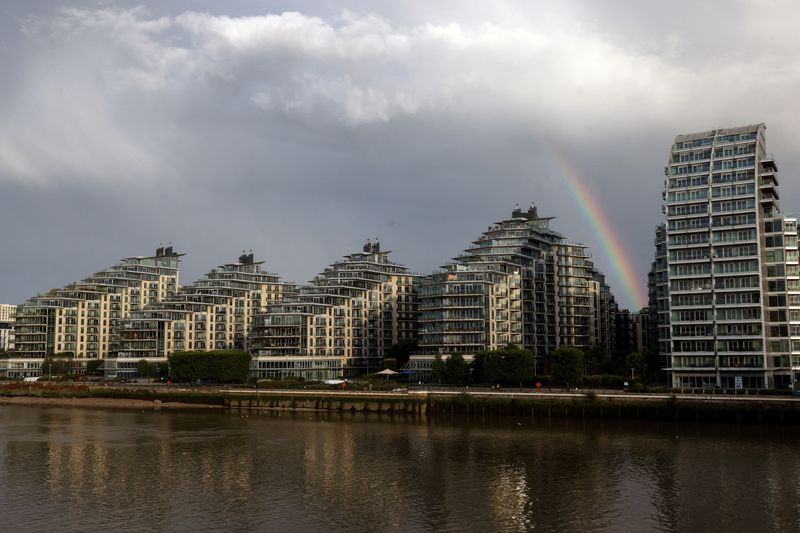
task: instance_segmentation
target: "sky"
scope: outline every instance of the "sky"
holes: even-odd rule
[[[549,2],[415,1],[88,1],[13,0],[0,3],[0,258],[0,302],[19,303],[38,293],[76,281],[129,256],[149,255],[163,242],[184,253],[180,282],[187,284],[247,250],[286,280],[303,283],[345,254],[359,250],[367,238],[378,238],[396,261],[428,274],[460,253],[490,225],[533,203],[568,240],[585,243],[623,308],[639,309],[652,256],[654,229],[662,219],[663,167],[676,134],[766,122],[767,142],[781,169],[781,204],[784,212],[800,211],[797,97],[800,92],[800,4],[790,1],[660,2],[565,0]]]

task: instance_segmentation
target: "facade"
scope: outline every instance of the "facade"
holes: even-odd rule
[[[420,317],[419,346],[420,354],[460,352],[468,354],[512,344],[534,351],[538,365],[546,355],[560,346],[590,347],[599,343],[612,344],[613,321],[609,313],[617,306],[601,275],[595,271],[585,246],[568,241],[550,227],[551,217],[541,217],[533,205],[525,212],[516,207],[509,218],[493,224],[461,255],[441,270],[420,281]]]
[[[12,304],[0,304],[0,351],[6,352],[15,350],[15,326],[17,306]]]
[[[135,311],[167,298],[176,292],[178,284],[178,268],[180,255],[169,248],[160,247],[154,256],[127,258],[117,265],[97,273],[86,279],[32,298],[17,309],[14,356],[3,361],[5,368],[0,369],[0,374],[15,378],[41,375],[41,364],[46,356],[61,355],[70,358],[75,372],[84,372],[89,361],[103,359],[113,350],[118,339],[120,321]]]
[[[656,228],[654,241],[655,251],[655,257],[648,275],[648,305],[650,328],[650,352],[658,355],[659,368],[664,369],[666,373],[666,382],[671,385],[672,381],[670,369],[672,365],[671,354],[671,332],[669,298],[670,298],[666,244],[667,240],[666,224],[661,224]]]
[[[511,344],[521,346],[523,342],[522,318],[522,279],[519,267],[507,262],[485,263],[474,262],[465,264],[450,264],[442,271],[425,277],[420,281],[419,296],[420,321],[419,348],[424,352],[473,354],[482,350],[495,350]]]
[[[294,286],[281,281],[279,276],[261,270],[263,263],[254,261],[253,254],[242,253],[237,262],[223,265],[212,270],[203,278],[189,286],[181,287],[178,292],[147,307],[135,311],[120,323],[118,349],[111,353],[104,366],[106,377],[136,377],[138,361],[143,359],[151,363],[165,362],[170,354],[176,351],[248,350],[248,336],[253,316],[257,313],[265,311],[270,304],[282,302],[286,295],[294,292]]]
[[[408,374],[409,383],[413,384],[432,383],[436,381],[433,371],[433,365],[437,355],[431,354],[416,354],[411,356],[405,370]],[[471,365],[474,360],[474,354],[463,355],[464,361],[467,365]],[[441,354],[442,361],[446,362],[452,354]]]
[[[651,306],[658,316],[661,353],[669,356],[668,370],[673,386],[683,388],[784,388],[796,381],[800,366],[800,323],[797,234],[797,220],[780,214],[776,161],[766,150],[764,124],[677,136],[672,146],[667,167],[664,194],[666,219],[665,232],[656,234],[657,256],[651,276]],[[662,271],[662,251],[665,255],[666,279],[661,276]],[[669,321],[661,320],[667,311]]]
[[[614,296],[606,282],[603,274],[593,269],[590,284],[590,291],[592,306],[591,322],[592,326],[592,347],[598,347],[605,353],[610,355],[615,354],[621,349],[625,349],[619,345],[625,343],[625,339],[620,340],[619,316],[620,312]]]
[[[630,314],[631,329],[632,351],[644,354],[649,352],[652,345],[650,338],[650,334],[652,330],[650,322],[650,312],[649,308],[644,308],[638,312]]]
[[[333,264],[316,277],[309,286],[301,287],[293,298],[269,306],[266,312],[258,314],[253,321],[250,352],[254,355],[250,374],[258,378],[275,378],[294,377],[318,380],[357,376],[380,370],[382,361],[390,347],[402,340],[415,339],[417,334],[416,276],[404,266],[389,260],[389,251],[381,251],[379,243],[368,243],[361,252],[351,254]]]

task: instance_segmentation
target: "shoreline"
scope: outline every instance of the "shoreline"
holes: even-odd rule
[[[623,419],[680,422],[707,422],[744,423],[764,425],[800,426],[800,398],[784,397],[736,397],[670,394],[634,394],[615,392],[574,391],[550,393],[470,391],[414,391],[392,392],[244,389],[136,388],[94,387],[82,385],[31,385],[20,387],[10,386],[0,389],[0,405],[31,405],[61,407],[136,409],[140,410],[181,409],[215,409],[221,411],[253,412],[263,410],[387,413],[416,416],[447,417],[457,416],[522,419],[572,418],[618,420]]]
[[[104,408],[135,409],[139,410],[146,409],[154,410],[167,409],[208,409],[223,410],[223,406],[210,404],[137,399],[92,397],[52,397],[30,396],[16,396],[14,397],[0,397],[0,406],[9,405],[91,408]]]

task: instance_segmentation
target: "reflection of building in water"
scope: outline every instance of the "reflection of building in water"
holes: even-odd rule
[[[528,481],[527,473],[524,463],[520,462],[515,464],[503,465],[497,468],[496,482],[491,484],[489,488],[489,499],[494,516],[498,523],[503,525],[503,529],[519,531],[531,528],[532,522],[532,496]]]
[[[196,419],[183,415],[175,416],[165,413],[71,409],[67,411],[55,409],[42,412],[40,423],[47,437],[35,458],[24,455],[31,450],[19,450],[8,457],[42,465],[44,473],[36,478],[46,479],[50,493],[47,497],[54,501],[71,501],[64,517],[65,523],[81,524],[81,514],[95,510],[110,516],[114,514],[141,513],[155,524],[161,524],[164,530],[170,530],[183,523],[194,502],[218,502],[222,506],[249,501],[255,491],[252,477],[256,467],[255,447],[251,436],[232,433],[198,430]],[[245,516],[241,525],[245,529],[254,529]],[[250,514],[257,515],[255,507]]]
[[[359,523],[373,524],[375,530],[398,526],[403,520],[405,512],[403,484],[398,482],[398,476],[403,476],[402,470],[405,454],[399,457],[388,449],[379,462],[364,462],[365,449],[386,444],[383,438],[385,431],[372,436],[366,425],[354,424],[333,425],[328,424],[307,435],[304,445],[303,464],[306,496],[315,500],[338,520],[353,520],[349,517],[357,514]]]

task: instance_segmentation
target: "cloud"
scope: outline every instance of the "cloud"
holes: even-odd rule
[[[660,218],[661,172],[670,140],[678,133],[763,121],[769,124],[770,145],[786,169],[797,168],[791,148],[797,139],[794,101],[800,82],[790,5],[772,6],[785,16],[763,18],[756,3],[740,2],[723,11],[688,3],[661,6],[567,1],[544,6],[502,1],[490,9],[480,2],[428,3],[405,6],[353,0],[351,10],[332,13],[322,4],[305,3],[305,12],[233,15],[226,4],[210,3],[215,13],[187,12],[167,1],[130,9],[104,2],[102,7],[47,9],[0,19],[0,69],[0,224],[14,224],[10,213],[34,212],[42,221],[15,243],[14,253],[40,255],[55,238],[46,228],[76,225],[90,234],[92,225],[79,224],[57,205],[63,196],[77,213],[92,212],[91,205],[109,203],[118,217],[85,238],[98,238],[118,256],[144,253],[116,236],[140,232],[139,241],[173,239],[195,263],[189,279],[214,264],[241,250],[263,246],[287,278],[306,280],[365,236],[392,236],[399,260],[426,271],[456,254],[490,222],[505,215],[510,206],[536,201],[568,238],[589,243],[601,270],[611,263],[579,215],[547,146],[557,145],[581,175],[632,252],[643,282],[652,253],[652,227]],[[781,199],[791,210],[799,187],[784,179]],[[108,262],[95,259],[84,267],[87,273]],[[37,190],[51,193],[46,204],[37,204]],[[8,31],[11,20],[23,20],[18,32]]]
[[[406,28],[396,27],[382,17],[345,12],[333,21],[289,11],[278,15],[231,17],[189,12],[175,16],[153,16],[141,7],[130,9],[63,9],[45,20],[28,21],[25,34],[41,41],[33,61],[40,60],[39,69],[52,69],[54,60],[81,53],[82,62],[69,62],[70,71],[56,71],[58,78],[44,84],[23,103],[30,108],[45,99],[57,108],[74,110],[99,128],[81,127],[81,131],[104,142],[124,161],[147,161],[148,144],[124,132],[124,125],[113,126],[113,111],[132,96],[142,98],[155,91],[170,95],[219,90],[219,86],[235,86],[233,96],[265,112],[287,114],[305,120],[329,120],[347,127],[384,122],[425,111],[433,112],[497,106],[535,118],[577,117],[580,124],[613,116],[622,102],[646,111],[646,104],[669,98],[665,83],[654,83],[671,75],[658,56],[630,53],[580,29],[567,32],[551,32],[485,23],[475,26],[422,24]],[[54,179],[36,162],[58,157],[54,154],[40,154],[23,165],[4,159],[5,176],[19,175],[21,168],[30,168],[24,176],[43,180]],[[91,162],[97,154],[92,150],[84,159],[73,149],[60,163],[82,175],[95,175],[96,163],[79,172],[81,159]],[[3,152],[25,153],[33,151],[24,135],[10,146],[8,131]],[[73,95],[83,93],[91,97],[76,108]],[[593,101],[579,113],[567,113],[580,102]],[[223,108],[241,103],[219,101]],[[37,133],[46,128],[34,123]]]

